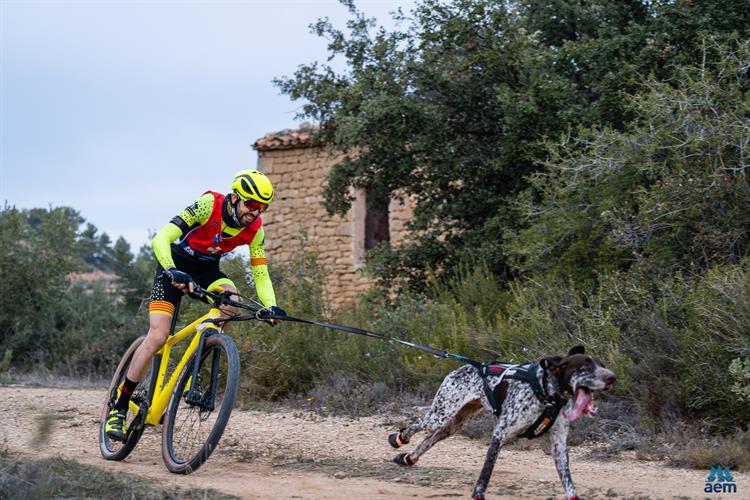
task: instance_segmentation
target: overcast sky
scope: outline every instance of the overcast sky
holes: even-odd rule
[[[234,172],[257,166],[257,155],[249,145],[266,133],[296,126],[293,115],[300,104],[280,95],[271,82],[272,78],[292,74],[298,65],[326,58],[325,41],[310,33],[308,25],[321,17],[328,17],[342,29],[349,14],[338,2],[325,0],[227,1],[22,1],[0,0],[0,201],[20,208],[70,206],[114,240],[123,235],[135,251],[148,241],[148,236],[208,188],[227,193]],[[414,1],[360,0],[356,5],[386,26],[393,26],[389,13],[401,5],[408,12]]]

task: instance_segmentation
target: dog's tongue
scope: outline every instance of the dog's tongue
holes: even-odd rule
[[[587,413],[591,415],[596,414],[596,409],[591,406],[592,400],[591,394],[586,390],[582,388],[577,388],[575,396],[574,408],[569,412],[563,412],[566,419],[572,422],[573,421],[580,417],[581,413],[585,411]]]

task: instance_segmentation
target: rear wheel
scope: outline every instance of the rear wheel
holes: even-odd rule
[[[136,339],[126,351],[115,371],[107,392],[107,396],[102,407],[99,437],[101,455],[108,460],[122,460],[128,456],[137,444],[142,434],[144,427],[141,422],[145,414],[140,416],[129,410],[126,422],[128,431],[127,439],[124,443],[110,438],[105,431],[106,422],[108,415],[114,406],[119,395],[119,389],[124,381],[135,351],[145,339],[145,335]],[[147,400],[150,381],[150,374],[141,380],[131,396],[131,401],[140,407]],[[135,426],[131,425],[136,422]]]
[[[218,333],[206,337],[200,361],[194,354],[189,362],[184,366],[172,394],[164,420],[164,426],[162,432],[162,454],[166,467],[173,473],[188,474],[198,469],[209,457],[218,444],[227,423],[232,410],[238,386],[240,372],[238,351],[231,338]],[[193,381],[193,367],[197,361],[199,365],[197,380]]]

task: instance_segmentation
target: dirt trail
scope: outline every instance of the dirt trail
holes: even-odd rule
[[[245,498],[363,498],[468,498],[482,464],[486,448],[484,441],[455,437],[440,443],[423,457],[418,466],[406,470],[389,461],[395,453],[387,444],[386,437],[396,426],[386,416],[355,419],[323,417],[307,412],[281,412],[235,411],[218,449],[200,470],[190,476],[177,476],[165,471],[160,454],[160,429],[147,429],[136,450],[124,462],[107,462],[100,457],[97,438],[99,412],[103,391],[16,387],[0,387],[0,404],[4,411],[0,424],[0,440],[9,450],[30,458],[60,456],[105,469],[136,474],[156,479],[163,485],[211,488]],[[589,459],[590,449],[577,446],[571,450],[571,470],[580,495],[585,498],[706,498],[703,492],[707,471],[674,469],[657,462],[638,461],[626,453],[616,460],[600,461]],[[488,491],[490,498],[565,498],[552,459],[540,450],[516,451],[502,450]],[[54,431],[45,444],[34,446],[41,416],[53,413],[57,416]],[[750,475],[733,472],[738,492],[724,498],[750,498]]]

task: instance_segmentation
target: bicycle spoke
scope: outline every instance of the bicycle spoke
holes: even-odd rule
[[[100,444],[100,450],[104,458],[110,460],[121,460],[128,456],[137,443],[140,437],[140,431],[131,434],[126,443],[111,439],[104,430],[107,417],[113,405],[119,394],[118,388],[123,382],[135,350],[146,337],[141,337],[133,343],[123,357],[114,374],[107,397],[102,409],[99,438]],[[147,400],[147,394],[150,383],[150,373],[137,386],[131,399],[130,410],[127,415],[126,428],[130,428],[136,416],[136,411],[141,403]]]
[[[227,382],[227,357],[222,345],[213,345],[204,352],[196,380],[193,380],[191,371],[189,378],[178,390],[182,394],[173,417],[171,436],[171,455],[177,463],[187,463],[193,461],[198,455],[211,453],[205,446],[212,441],[212,434],[217,427],[225,397]],[[223,431],[223,423],[219,432]]]
[[[162,454],[166,465],[169,470],[176,473],[189,474],[201,466],[208,458],[219,442],[231,413],[239,381],[239,355],[232,339],[222,334],[215,334],[206,338],[197,374],[193,373],[194,361],[186,365],[173,392],[165,419],[162,443]]]

